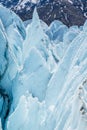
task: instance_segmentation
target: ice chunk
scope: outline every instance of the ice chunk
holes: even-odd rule
[[[33,46],[30,50],[29,55],[25,60],[23,70],[24,73],[26,73],[30,74],[36,71],[37,71],[37,68],[38,70],[41,66],[45,65],[46,67],[46,62],[42,56],[41,55],[40,51],[34,47]]]
[[[11,89],[12,81],[15,77],[17,73],[17,72],[21,70],[23,66],[23,59],[22,52],[23,46],[23,42],[26,36],[26,33],[23,23],[17,15],[5,8],[0,5],[0,20],[1,18],[0,25],[0,36],[1,42],[0,61],[0,65],[1,73],[0,71],[1,75],[0,73],[1,79],[1,83],[0,81],[1,87],[2,85],[4,89],[9,92]],[[10,71],[11,70],[13,71]],[[11,95],[11,92],[10,93]]]
[[[25,40],[26,34],[24,27],[24,26],[21,20],[15,13],[10,10],[7,9],[1,5],[0,6],[0,18],[5,28],[9,27],[9,25],[11,25],[15,22],[18,29],[23,38],[24,38]]]
[[[6,36],[2,22],[0,20],[0,43],[1,41],[0,47],[1,45],[0,50],[0,77],[3,76],[7,68],[8,61],[7,60],[7,56],[8,44]]]
[[[69,28],[69,29],[65,34],[63,39],[64,43],[64,45],[65,43],[67,47],[74,39],[80,32],[80,31],[77,26],[73,26]]]
[[[26,32],[27,30],[27,35],[26,39],[24,43],[24,51],[25,57],[27,57],[29,53],[30,48],[34,46],[34,47],[38,48],[41,52],[43,57],[47,60],[48,54],[48,46],[50,43],[50,41],[46,34],[44,32],[42,27],[41,26],[40,20],[36,10],[35,8],[33,16],[32,23],[28,26]]]
[[[62,42],[63,41],[63,37],[66,32],[67,32],[68,28],[59,21],[56,20],[52,22],[52,23],[49,27],[49,28],[46,33],[47,33],[47,34],[50,38],[52,40],[57,40],[57,42],[60,41]]]
[[[24,76],[21,76],[21,79],[20,79],[22,83],[21,87],[20,84],[20,83],[19,81],[17,85],[16,83],[16,86],[17,88],[13,88],[17,90],[18,89],[20,92],[20,90],[24,85],[27,92],[28,90],[32,95],[33,97],[37,97],[40,101],[44,100],[47,87],[47,85],[49,81],[51,75],[43,57],[42,57],[40,53],[37,49],[33,48],[32,48],[29,54],[28,60],[27,58],[24,65],[24,70],[23,68],[22,72],[25,76],[25,80],[23,80]],[[13,93],[15,91],[14,89]],[[35,62],[36,60],[36,64]]]
[[[25,124],[27,120],[28,116],[28,109],[27,104],[28,106],[26,99],[25,95],[24,97],[23,95],[20,99],[19,103],[17,107],[13,113],[9,116],[7,124],[7,129],[9,130],[13,129],[12,130],[22,129],[21,128],[24,130],[24,127],[26,127]]]
[[[78,50],[81,46],[82,44],[86,44],[86,35],[84,33],[80,33],[77,38],[73,40],[73,41],[69,47],[66,53],[65,54],[64,58],[63,58],[58,66],[56,73],[54,74],[51,80],[48,85],[47,96],[46,94],[46,99],[49,105],[51,102],[51,104],[55,104],[56,99],[59,93],[60,93],[63,86],[65,82],[66,81],[70,66],[72,65],[72,62]],[[55,98],[52,98],[53,97]]]

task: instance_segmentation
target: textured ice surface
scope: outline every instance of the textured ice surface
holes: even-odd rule
[[[36,9],[34,11],[33,18],[29,23],[27,20],[27,24],[25,27],[23,22],[12,12],[1,6],[0,7],[0,45],[1,43],[0,50],[0,130],[87,130],[87,21],[83,27],[78,28],[77,26],[73,26],[69,28],[64,25],[59,21],[54,21],[49,27],[43,22],[39,18]]]

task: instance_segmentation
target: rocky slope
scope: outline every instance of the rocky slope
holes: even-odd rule
[[[53,20],[57,19],[61,21],[65,24],[69,26],[74,25],[83,25],[84,22],[87,16],[87,1],[83,0],[15,0],[17,1],[13,0],[0,0],[0,3],[16,12],[24,21],[32,18],[32,14],[35,6],[37,6],[38,10],[38,11],[40,18],[41,19],[47,23],[49,25]]]

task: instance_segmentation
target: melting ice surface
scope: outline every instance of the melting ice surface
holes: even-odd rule
[[[59,21],[56,20],[52,22],[49,28],[44,22],[39,19],[36,9],[34,11],[33,18],[25,28],[24,23],[23,23],[18,16],[17,16],[11,11],[1,6],[0,7],[0,130],[87,130],[87,23],[86,21],[83,27],[73,26],[69,28],[64,25]]]

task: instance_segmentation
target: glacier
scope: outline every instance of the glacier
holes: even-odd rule
[[[36,9],[36,7],[34,11],[32,20],[26,21],[28,22],[23,22],[16,14],[11,11],[0,5],[0,45],[1,43],[0,52],[0,130],[87,130],[87,20],[82,27],[73,26],[69,28],[61,22],[57,20],[53,21],[49,26],[45,24],[42,20],[40,20]]]

